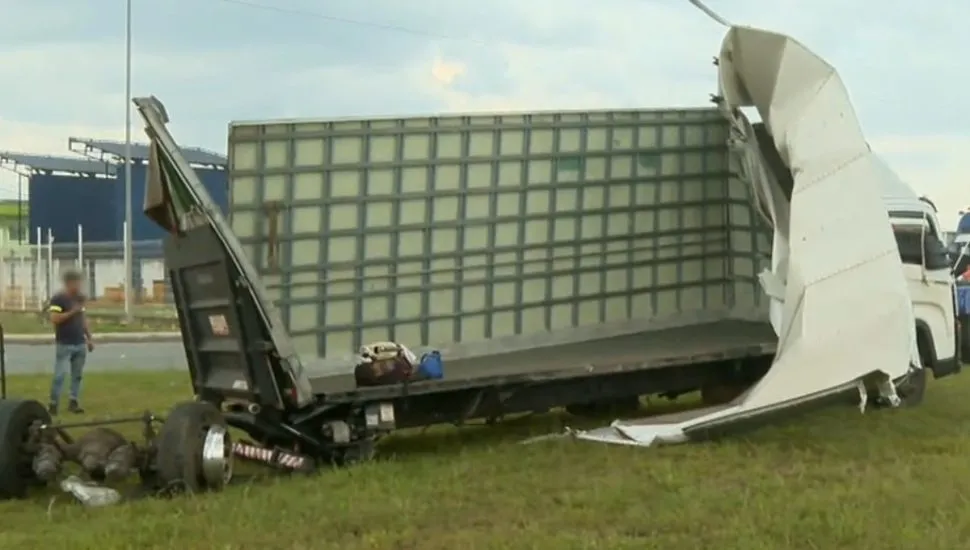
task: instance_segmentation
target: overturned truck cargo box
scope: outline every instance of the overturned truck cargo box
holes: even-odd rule
[[[730,123],[716,108],[607,111],[511,113],[358,120],[284,120],[232,123],[229,136],[231,225],[280,309],[296,346],[314,369],[338,373],[353,366],[352,351],[369,342],[388,340],[443,350],[451,377],[477,375],[536,367],[522,352],[539,349],[542,364],[607,361],[603,349],[630,363],[662,339],[668,355],[675,342],[646,334],[673,328],[682,358],[710,349],[710,340],[728,338],[717,322],[736,319],[741,347],[759,333],[753,354],[772,353],[774,340],[756,273],[769,264],[770,228],[754,213],[751,188],[740,176],[740,160],[729,151]],[[744,324],[763,324],[763,332]]]
[[[832,66],[788,36],[754,28],[732,27],[725,37],[719,59],[720,101],[724,114],[732,123],[734,149],[741,156],[760,205],[774,227],[771,268],[761,274],[764,290],[770,298],[772,324],[780,338],[772,368],[756,385],[727,405],[635,421],[615,421],[610,427],[578,434],[583,439],[635,445],[681,442],[718,433],[777,412],[819,400],[868,383],[878,387],[890,403],[898,403],[892,381],[920,367],[911,302],[901,264],[881,195],[886,173],[866,143],[841,78]],[[762,155],[754,130],[739,109],[751,106],[758,110],[779,157],[793,180],[789,195]]]

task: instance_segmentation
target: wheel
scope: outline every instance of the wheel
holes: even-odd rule
[[[927,368],[912,369],[905,375],[893,381],[896,388],[897,395],[900,399],[900,407],[914,407],[920,405],[923,401],[925,394],[927,383]],[[875,389],[869,389],[868,401],[868,405],[878,409],[886,408],[889,406]]]
[[[914,369],[899,379],[895,382],[898,396],[900,397],[902,406],[909,407],[917,406],[921,404],[924,398],[927,384],[927,368]]]
[[[191,492],[214,491],[220,490],[231,480],[233,452],[231,439],[225,419],[217,407],[207,402],[184,402],[174,407],[163,424],[156,439],[156,481],[160,489],[171,492],[187,491]]]
[[[49,413],[39,402],[32,400],[0,400],[0,500],[26,498],[28,488],[39,483],[33,470],[33,455],[27,447],[31,433],[30,427],[35,423],[48,424],[52,421]]]
[[[920,405],[924,399],[927,383],[927,372],[932,361],[928,346],[918,338],[918,351],[922,367],[917,369],[912,368],[902,377],[894,381],[898,395],[901,401],[901,406],[908,407],[912,407]]]

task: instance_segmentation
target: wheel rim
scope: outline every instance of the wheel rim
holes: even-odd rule
[[[211,488],[220,488],[230,482],[233,474],[233,459],[231,438],[225,426],[215,425],[208,428],[205,434],[202,450],[202,473],[206,485]]]

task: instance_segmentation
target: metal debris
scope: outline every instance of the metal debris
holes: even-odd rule
[[[63,491],[72,495],[78,502],[87,507],[101,507],[113,505],[119,503],[122,499],[121,493],[109,487],[100,486],[90,482],[85,482],[78,477],[72,475],[61,481],[60,486]]]

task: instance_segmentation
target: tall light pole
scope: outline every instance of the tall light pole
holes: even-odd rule
[[[129,322],[133,321],[131,308],[133,279],[133,265],[132,226],[133,219],[132,206],[132,189],[131,118],[131,104],[132,32],[132,0],[126,0],[126,28],[125,39],[126,43],[125,72],[125,166],[124,174],[125,182],[125,218],[123,243],[124,249],[125,277],[124,307],[126,320]]]

